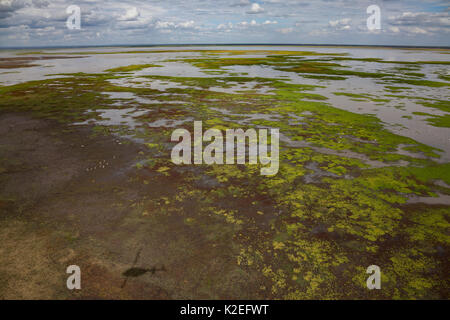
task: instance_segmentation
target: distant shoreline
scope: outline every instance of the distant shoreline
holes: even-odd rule
[[[393,45],[366,45],[344,44],[284,44],[262,43],[253,43],[249,44],[241,43],[235,44],[232,43],[228,44],[144,44],[126,45],[122,44],[110,45],[93,45],[71,46],[47,46],[7,47],[0,47],[0,50],[16,50],[39,49],[64,49],[87,48],[109,48],[114,47],[119,48],[123,48],[166,47],[201,47],[224,46],[275,46],[308,47],[334,47],[357,48],[383,48],[406,49],[437,49],[446,50],[450,49],[450,46],[415,46]]]

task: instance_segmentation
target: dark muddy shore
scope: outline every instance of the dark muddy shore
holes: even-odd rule
[[[38,61],[42,60],[65,59],[83,58],[83,56],[39,56],[35,57],[19,57],[1,58],[0,61],[0,69],[10,69],[30,67],[39,66],[39,64],[34,64],[32,63]]]
[[[29,114],[1,113],[0,118],[0,156],[3,166],[0,171],[0,242],[0,297],[4,299],[15,298],[38,299],[92,298],[123,299],[212,298],[251,297],[248,275],[233,273],[233,264],[229,263],[230,255],[218,246],[204,241],[203,236],[195,233],[175,217],[148,219],[153,212],[141,212],[138,208],[140,202],[158,186],[140,183],[135,165],[145,150],[141,146],[109,136],[93,136],[90,127],[63,126],[54,121],[32,118]],[[82,290],[71,292],[65,288],[66,268],[72,264],[79,265],[82,270]],[[124,285],[124,272],[131,268],[138,252],[140,253],[136,266],[156,270],[135,278],[129,278]],[[217,278],[233,277],[235,283],[228,288]]]

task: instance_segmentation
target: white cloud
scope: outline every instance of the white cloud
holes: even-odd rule
[[[132,7],[127,9],[125,14],[119,17],[119,20],[124,21],[135,21],[141,15],[136,7]]]
[[[218,24],[217,29],[223,32],[231,32],[233,28],[233,24],[230,22],[226,23]]]
[[[446,34],[450,33],[450,12],[404,12],[396,16],[390,16],[387,20],[390,26],[389,31],[396,33],[403,33],[411,35],[420,35],[437,33]]]
[[[157,21],[155,27],[158,29],[162,29],[173,28],[175,27],[175,23],[166,21]]]
[[[184,22],[178,24],[177,27],[184,28],[190,28],[194,27],[195,23],[193,20],[192,20]]]
[[[410,29],[409,32],[416,34],[427,34],[428,32],[424,29],[418,27],[414,27]]]
[[[187,21],[178,23],[166,21],[157,21],[155,25],[155,28],[158,29],[186,29],[197,28],[195,25],[195,21],[191,20]]]
[[[252,14],[258,14],[264,12],[264,9],[257,3],[253,3],[251,6],[250,10],[248,11],[247,12],[247,13]]]
[[[253,19],[254,20],[248,21],[250,22],[244,21],[237,23],[237,26],[240,27],[258,27],[263,25],[266,23],[261,24],[257,22],[257,21]]]
[[[329,25],[333,27],[335,27],[341,25],[348,25],[348,24],[351,20],[349,18],[345,18],[340,20],[329,21]]]
[[[348,24],[352,21],[351,20],[350,18],[344,18],[342,19],[329,21],[329,26],[337,30],[347,30],[351,29],[350,25]]]
[[[393,27],[389,27],[389,31],[393,32],[394,33],[399,33],[400,31],[400,29],[398,27],[394,26]]]

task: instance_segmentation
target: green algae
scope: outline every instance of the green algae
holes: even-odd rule
[[[431,115],[431,117],[426,119],[426,120],[429,124],[433,126],[438,127],[450,128],[450,115],[446,115],[442,116]]]
[[[371,62],[387,64],[405,65],[409,66],[434,65],[450,65],[450,62],[446,61],[397,61],[384,60],[380,58],[362,58],[340,57],[332,57],[330,58],[313,60],[316,61],[350,61]],[[412,69],[403,67],[402,68],[398,68],[396,69],[407,71]]]
[[[344,67],[340,65],[332,63],[320,62],[306,61],[304,62],[299,62],[293,66],[289,67],[281,67],[275,68],[281,71],[294,72],[301,74],[308,73],[328,75],[339,76],[355,76],[363,78],[383,78],[392,76],[391,74],[377,73],[366,72],[356,71],[341,69],[337,69],[334,67]]]
[[[431,125],[437,127],[450,127],[450,114],[440,115],[436,115],[428,113],[422,112],[413,112],[414,115],[427,116],[426,121]],[[437,109],[446,112],[450,112],[450,104],[448,101],[433,99],[421,99],[417,102],[425,107]]]
[[[308,74],[309,77],[314,77],[323,76],[323,79],[333,79],[333,78],[341,80],[345,79],[345,76],[354,76],[372,78],[382,78],[392,76],[392,74],[375,73],[346,70],[344,66],[337,63],[314,60],[305,60],[300,57],[296,57],[292,55],[270,55],[262,58],[229,58],[213,59],[201,58],[183,59],[182,62],[188,62],[199,68],[209,70],[219,70],[231,66],[244,66],[261,65],[271,66],[280,71],[295,72],[301,74]]]
[[[409,87],[393,86],[385,86],[385,90],[386,89],[391,92],[393,93],[402,92],[402,91],[412,89]]]
[[[421,73],[407,72],[408,73],[404,73],[404,75],[414,77],[421,77],[419,78],[425,77],[425,74]]]
[[[310,79],[325,80],[333,80],[331,81],[340,80],[345,80],[348,78],[341,76],[337,76],[319,75],[302,75],[302,77]]]
[[[114,72],[112,73],[119,72],[129,72],[142,70],[147,68],[156,67],[161,67],[160,65],[150,64],[142,64],[138,65],[132,65],[114,68],[106,70],[104,71],[110,72]]]
[[[449,101],[441,100],[428,100],[422,99],[419,103],[426,107],[428,107],[438,109],[445,112],[450,112],[450,103]]]
[[[375,102],[388,102],[391,100],[387,99],[374,98],[374,96],[369,94],[364,94],[366,95],[360,94],[351,93],[341,92],[333,92],[334,95],[339,96],[345,96],[353,98],[352,100],[357,101],[362,101],[369,100]]]
[[[400,78],[392,79],[387,78],[386,80],[392,83],[408,84],[418,86],[437,87],[435,88],[450,86],[450,83],[426,80],[421,80]]]

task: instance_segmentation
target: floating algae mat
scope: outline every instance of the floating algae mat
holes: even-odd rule
[[[0,52],[0,57],[8,58],[8,69],[0,74],[0,118],[2,134],[0,141],[0,212],[4,218],[2,241],[28,242],[36,236],[35,248],[21,245],[23,252],[33,249],[41,271],[77,262],[87,267],[87,280],[101,282],[103,287],[87,284],[86,297],[115,298],[134,297],[188,299],[196,298],[279,299],[448,299],[450,203],[450,91],[448,54],[433,50],[347,48],[222,46],[224,47],[84,49]],[[210,128],[223,133],[230,129],[279,131],[279,168],[275,175],[260,175],[263,162],[233,164],[173,163],[173,131],[195,132],[194,121],[202,122],[204,132]],[[23,269],[0,266],[0,281],[6,278],[0,297],[7,296]],[[367,290],[367,268],[374,264],[381,269],[381,290]],[[56,282],[48,281],[44,293],[50,297],[70,297],[72,293],[58,291]],[[15,69],[11,58],[22,57]],[[155,272],[155,266],[164,265],[164,272]],[[37,289],[23,289],[29,296]],[[139,249],[139,261],[132,261]],[[272,141],[269,151],[276,150]],[[0,259],[13,259],[5,254]]]

